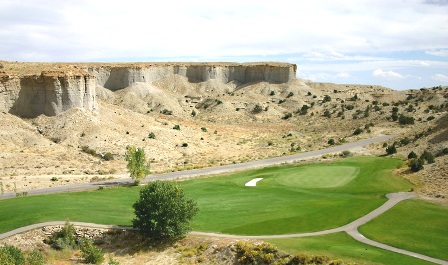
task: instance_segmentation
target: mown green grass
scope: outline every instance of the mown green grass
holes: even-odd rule
[[[370,239],[400,248],[448,261],[448,207],[420,200],[411,200],[401,202],[380,216],[359,228],[360,232]]]
[[[402,163],[398,159],[367,157],[357,157],[329,163],[297,166],[281,166],[249,171],[223,176],[190,180],[179,182],[189,197],[197,201],[200,211],[191,224],[194,230],[246,235],[258,235],[281,234],[316,231],[342,226],[366,214],[386,201],[385,194],[389,192],[407,190],[412,186],[401,178],[392,175],[391,171]],[[0,232],[35,223],[54,220],[64,220],[92,222],[108,224],[131,225],[133,214],[132,204],[137,200],[140,187],[123,187],[108,190],[26,197],[0,201]],[[243,184],[256,177],[264,177],[255,187],[245,187]],[[308,175],[312,178],[318,177],[319,181],[295,182],[294,175],[304,178]],[[312,172],[324,172],[326,177],[320,177]],[[316,185],[320,181],[324,182],[323,188]],[[346,185],[334,184],[342,182]],[[331,180],[332,175],[336,180]]]
[[[391,171],[401,164],[399,160],[387,158],[367,157],[356,157],[335,162],[298,166],[286,166],[265,168],[246,172],[241,172],[227,176],[185,181],[180,183],[188,195],[198,202],[200,211],[193,223],[194,230],[246,235],[262,235],[296,233],[324,230],[344,225],[364,215],[379,206],[386,201],[385,194],[389,192],[409,190],[411,185],[403,179],[392,175]],[[254,187],[245,187],[244,184],[254,178],[264,178]],[[296,181],[294,176],[300,179],[317,177],[318,181]],[[323,182],[323,188],[316,185],[319,181]],[[334,185],[342,182],[346,185]]]
[[[279,248],[278,249],[288,253],[305,253],[311,255],[326,255],[333,259],[341,259],[347,262],[356,262],[356,264],[366,264],[370,265],[377,264],[392,265],[401,264],[424,265],[434,264],[419,259],[396,253],[371,246],[358,242],[342,231],[341,233],[332,234],[314,237],[282,239],[270,239],[265,240],[272,243]]]
[[[139,189],[134,187],[122,187],[106,190],[56,194],[38,196],[22,197],[0,201],[0,233],[6,232],[23,226],[48,221],[63,220],[91,222],[103,224],[117,224],[130,226],[133,215],[132,204],[137,200]]]

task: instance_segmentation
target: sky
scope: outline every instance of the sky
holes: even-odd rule
[[[448,0],[315,0],[309,1],[287,0],[223,0],[219,1],[203,0],[174,0],[154,1],[124,0],[120,1],[106,0],[0,0],[0,60],[15,61],[88,62],[204,61],[237,62],[277,61],[297,64],[297,77],[317,82],[380,85],[398,90],[448,85]]]

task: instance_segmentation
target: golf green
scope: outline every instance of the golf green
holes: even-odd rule
[[[356,167],[346,166],[322,166],[318,168],[312,167],[291,168],[284,170],[279,174],[275,175],[276,182],[281,185],[300,188],[327,188],[336,187],[344,185],[356,177],[360,170]]]
[[[308,165],[278,166],[236,173],[229,175],[208,178],[187,180],[179,182],[189,197],[193,198],[198,204],[200,211],[191,224],[194,230],[246,235],[269,235],[318,231],[338,227],[353,221],[378,207],[386,201],[385,194],[391,192],[409,190],[411,186],[407,181],[392,174],[392,170],[402,163],[398,160],[388,158],[368,157],[357,157],[333,162]],[[256,178],[264,178],[254,187],[245,187],[246,182]]]

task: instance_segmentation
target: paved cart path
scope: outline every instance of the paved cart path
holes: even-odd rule
[[[325,149],[300,153],[291,155],[235,164],[224,165],[190,170],[172,172],[160,174],[152,174],[146,177],[141,183],[146,183],[153,180],[172,180],[193,177],[226,173],[231,172],[276,165],[298,161],[315,157],[319,157],[326,154],[339,153],[345,150],[349,150],[350,151],[360,149],[370,144],[386,141],[394,137],[387,134],[354,142],[331,147]],[[134,182],[130,177],[98,182],[77,184],[29,190],[25,191],[29,195],[38,195],[56,193],[90,190],[96,189],[101,186],[115,185],[130,184]],[[16,196],[15,192],[5,192],[0,198],[1,199],[6,199],[13,198]]]
[[[358,231],[358,227],[366,223],[385,212],[403,200],[414,198],[417,197],[412,193],[404,192],[387,194],[388,200],[382,205],[373,211],[346,225],[337,228],[314,232],[277,235],[264,235],[256,236],[234,235],[193,231],[189,233],[195,235],[217,237],[223,238],[246,239],[263,239],[286,238],[308,237],[317,236],[341,232],[345,232],[356,240],[363,243],[376,247],[390,251],[406,255],[442,265],[448,265],[448,261],[441,260],[417,253],[401,249],[371,240],[365,237]],[[54,221],[50,222],[47,222],[35,224],[23,227],[1,234],[0,235],[0,240],[11,236],[31,230],[49,226],[64,225],[66,221]],[[118,229],[135,230],[132,228],[128,227],[80,222],[70,222],[75,226],[110,229]]]

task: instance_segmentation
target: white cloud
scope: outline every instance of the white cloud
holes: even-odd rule
[[[448,82],[448,76],[443,74],[436,74],[431,77],[431,78],[437,81],[444,82]]]
[[[376,69],[378,70],[373,71],[372,75],[375,77],[390,79],[401,79],[405,78],[405,77],[398,73],[391,70],[385,71],[381,69]]]
[[[341,78],[347,78],[351,77],[351,75],[345,72],[341,72],[339,73],[334,77]]]
[[[360,0],[346,0],[342,6],[338,1],[315,0],[311,1],[283,1],[275,6],[270,0],[238,0],[216,1],[196,0],[150,1],[128,0],[123,3],[103,0],[54,1],[46,0],[1,0],[0,21],[2,28],[0,32],[0,58],[12,60],[30,60],[29,55],[54,61],[75,60],[111,60],[151,58],[168,58],[191,57],[206,60],[210,58],[288,54],[306,54],[307,60],[360,60],[369,59],[345,54],[370,54],[373,61],[377,52],[411,51],[415,50],[446,51],[446,17],[448,7],[443,5],[428,5],[420,1]]]
[[[435,56],[448,57],[448,49],[441,49],[439,50],[431,50],[424,52],[427,54]]]

